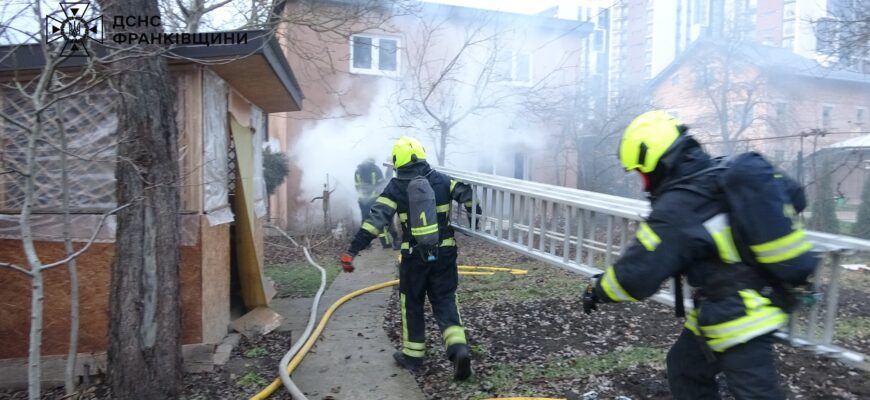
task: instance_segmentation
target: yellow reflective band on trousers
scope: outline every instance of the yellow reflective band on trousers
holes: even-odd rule
[[[776,263],[792,259],[810,250],[813,246],[805,238],[805,231],[802,229],[798,229],[789,234],[772,241],[760,244],[750,246],[758,261],[762,263]]]
[[[449,327],[444,330],[443,335],[445,346],[449,346],[455,344],[466,344],[466,338],[464,330],[461,326],[454,325]]]
[[[649,226],[646,222],[641,222],[638,227],[636,233],[636,237],[645,248],[649,251],[654,251],[657,246],[661,243],[661,239],[659,237]]]
[[[364,222],[362,225],[362,229],[363,229],[375,236],[377,236],[380,234],[380,230],[375,227],[375,226],[368,222]]]
[[[726,214],[719,213],[703,223],[704,227],[714,240],[721,260],[727,263],[736,263],[741,261],[740,257],[733,239],[730,223]]]
[[[420,236],[439,232],[438,231],[438,224],[436,223],[421,227],[411,228],[412,235],[416,236]]]
[[[386,205],[392,209],[396,209],[397,207],[397,203],[384,196],[379,196],[376,200],[377,203],[380,203]]]
[[[401,222],[406,222],[408,219],[408,214],[406,213],[399,213],[399,217]]]
[[[616,302],[633,301],[637,301],[636,299],[629,295],[619,283],[616,277],[613,266],[609,266],[600,280],[601,287],[611,300]]]
[[[451,194],[454,190],[455,186],[457,183],[457,181],[452,179],[450,181],[450,186],[449,190]]]
[[[425,343],[419,343],[410,341],[408,337],[406,302],[404,293],[400,293],[400,299],[402,323],[403,354],[413,357],[425,357]]]
[[[450,204],[444,204],[440,205],[437,205],[436,208],[436,212],[446,213],[449,212],[450,208]]]
[[[771,305],[770,300],[764,297],[754,290],[748,289],[739,291],[746,308],[746,315],[737,319],[713,325],[703,326],[697,326],[697,315],[694,309],[690,313],[684,326],[698,336],[704,336],[708,345],[713,351],[722,352],[734,346],[748,341],[754,338],[774,331],[786,325],[788,321],[788,315],[779,308]]]

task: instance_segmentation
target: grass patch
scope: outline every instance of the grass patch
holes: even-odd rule
[[[306,262],[291,262],[291,263],[268,265],[265,268],[265,274],[275,282],[278,297],[306,298],[315,296],[320,284],[320,271]],[[327,271],[327,289],[340,271],[340,267],[336,261],[317,262]]]
[[[509,266],[513,268],[528,269],[528,275],[515,276],[505,273],[498,273],[492,276],[470,277],[462,277],[457,294],[463,302],[473,303],[486,302],[519,302],[551,298],[577,298],[587,282],[580,276],[538,263],[526,263]]]
[[[265,356],[269,354],[267,350],[261,347],[254,347],[254,348],[247,350],[243,355],[248,358],[260,358]]]
[[[852,318],[846,318],[838,320],[835,330],[835,336],[838,338],[844,338],[848,339],[857,338],[870,337],[870,318],[862,317],[856,317]]]
[[[264,386],[268,383],[267,380],[255,372],[248,372],[243,376],[236,382],[238,386],[244,387],[249,386]]]
[[[467,383],[474,386],[480,385],[486,388],[490,388],[495,394],[531,394],[534,390],[535,382],[569,379],[603,374],[635,366],[644,365],[662,366],[666,355],[667,349],[645,347],[635,347],[600,355],[553,360],[542,365],[497,365],[489,375],[477,378],[475,382]],[[481,398],[493,396],[488,395]]]

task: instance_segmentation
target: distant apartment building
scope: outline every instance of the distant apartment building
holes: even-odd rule
[[[787,49],[807,58],[821,59],[823,55],[835,41],[819,40],[816,21],[827,19],[836,27],[836,18],[831,16],[845,15],[855,0],[626,0],[613,3],[611,8],[610,39],[610,65],[609,86],[611,91],[618,92],[620,87],[640,85],[656,76],[696,40],[704,38],[747,41]]]

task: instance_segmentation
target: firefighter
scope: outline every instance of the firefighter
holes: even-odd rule
[[[384,188],[385,184],[384,176],[380,169],[375,163],[375,159],[370,157],[365,159],[362,163],[358,165],[355,174],[355,186],[358,196],[358,203],[360,208],[362,221],[365,221],[371,208],[374,204],[379,192]],[[396,248],[394,244],[396,237],[396,233],[392,228],[392,222],[384,227],[380,227],[381,231],[378,236],[383,248]]]
[[[731,393],[737,399],[784,399],[774,364],[773,332],[787,324],[788,318],[783,302],[769,290],[773,284],[756,265],[742,261],[731,229],[722,194],[717,192],[716,176],[724,172],[687,132],[687,127],[665,113],[655,111],[639,115],[627,128],[620,142],[619,157],[624,169],[639,171],[651,201],[652,210],[646,221],[639,224],[634,241],[618,261],[592,280],[582,297],[584,312],[589,313],[597,308],[596,303],[637,301],[653,295],[664,281],[673,276],[685,276],[694,289],[695,308],[688,314],[684,329],[667,355],[667,374],[673,399],[719,399],[716,375],[724,373]],[[768,215],[758,226],[770,226],[769,232],[754,232],[767,237],[766,242],[749,246],[755,258],[769,267],[793,276],[791,284],[804,284],[816,263],[800,225],[792,222],[793,213],[780,205],[783,215]],[[777,234],[773,229],[784,224],[789,224]]]
[[[471,375],[470,353],[455,295],[458,283],[457,252],[453,229],[449,226],[449,215],[452,201],[457,201],[470,210],[472,202],[472,191],[470,187],[430,168],[423,146],[415,139],[403,136],[395,144],[392,150],[392,159],[396,169],[396,177],[391,180],[377,199],[361,228],[354,237],[346,254],[340,258],[345,272],[353,272],[353,258],[379,233],[379,229],[390,221],[397,212],[402,226],[401,260],[399,269],[400,281],[399,287],[402,318],[402,350],[392,354],[398,364],[414,372],[422,365],[426,350],[424,324],[424,303],[427,296],[432,307],[435,319],[441,332],[448,359],[454,364],[454,379],[465,380]],[[409,181],[421,176],[427,179],[433,193],[437,223],[427,222],[431,225],[418,228],[409,227]],[[416,242],[413,233],[414,229],[438,231],[437,249],[425,249]],[[423,256],[437,254],[434,261]]]

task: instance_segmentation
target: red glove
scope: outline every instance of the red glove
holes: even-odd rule
[[[351,273],[354,271],[353,260],[354,257],[349,254],[345,254],[340,257],[340,259],[344,272]]]

